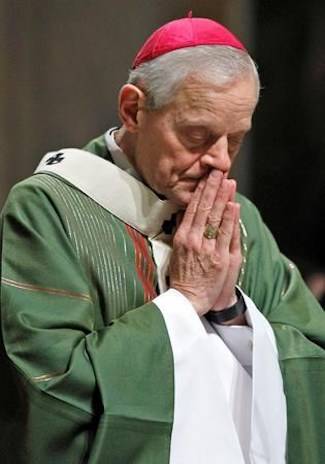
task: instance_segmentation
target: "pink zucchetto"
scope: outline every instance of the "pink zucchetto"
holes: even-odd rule
[[[188,17],[172,21],[167,23],[152,33],[137,54],[132,65],[132,69],[137,67],[146,62],[177,49],[202,45],[223,45],[242,50],[246,50],[244,46],[234,34],[221,24],[213,20],[206,18],[193,18],[190,12]]]

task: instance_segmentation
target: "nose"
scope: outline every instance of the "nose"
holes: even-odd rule
[[[228,172],[231,167],[231,160],[229,152],[228,139],[227,135],[222,135],[224,136],[219,137],[217,141],[212,145],[208,149],[202,156],[200,161],[203,166],[212,169],[217,169],[223,172]]]

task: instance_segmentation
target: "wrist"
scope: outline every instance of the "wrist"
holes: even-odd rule
[[[235,288],[236,293],[236,297],[232,299],[233,303],[229,306],[223,309],[219,310],[213,310],[213,309],[206,313],[206,318],[211,322],[219,324],[223,324],[230,325],[232,324],[241,325],[245,324],[245,318],[244,314],[246,310],[246,305],[243,297],[241,293],[238,288]]]
[[[212,308],[212,311],[220,311],[226,309],[227,309],[232,306],[236,304],[237,303],[239,298],[238,298],[237,294],[236,289],[235,289],[234,293],[230,299],[229,298],[228,304],[224,305],[224,307],[216,308]]]
[[[180,287],[176,285],[172,285],[174,286],[170,286],[170,289],[176,290],[179,293],[185,298],[188,300],[188,301],[192,306],[199,317],[203,316],[207,311],[208,310],[204,310],[199,303],[202,301],[196,297],[193,292],[191,292],[186,289]]]

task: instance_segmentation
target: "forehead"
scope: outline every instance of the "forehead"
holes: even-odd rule
[[[232,130],[244,131],[249,129],[251,125],[251,119],[257,103],[257,96],[256,83],[253,77],[247,77],[225,85],[220,86],[195,79],[189,79],[178,91],[174,99],[167,110],[177,124],[218,126],[227,131]]]

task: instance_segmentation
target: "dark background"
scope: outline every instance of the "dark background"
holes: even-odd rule
[[[256,58],[260,68],[262,82],[265,87],[255,119],[254,159],[252,176],[253,182],[253,198],[262,211],[266,221],[271,227],[283,250],[308,272],[310,268],[325,269],[325,78],[325,2],[320,0],[311,0],[304,2],[282,0],[281,2],[267,1],[258,1],[256,11]]]
[[[127,78],[128,68],[136,51],[151,32],[166,21],[183,16],[192,8],[194,16],[206,16],[219,20],[229,27],[244,41],[259,67],[263,88],[260,102],[254,120],[254,130],[244,149],[234,173],[239,179],[240,190],[247,194],[258,206],[284,252],[305,269],[325,268],[324,232],[325,176],[325,0],[311,0],[304,2],[289,0],[228,0],[222,1],[142,0],[0,0],[0,174],[0,205],[4,201],[10,187],[18,180],[30,174],[43,154],[50,150],[71,146],[80,146],[116,123],[116,98],[118,90]]]

